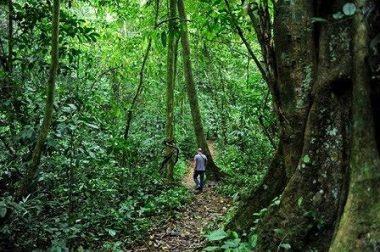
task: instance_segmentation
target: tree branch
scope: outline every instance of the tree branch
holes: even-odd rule
[[[227,10],[228,14],[230,15],[231,21],[241,39],[247,49],[249,54],[255,63],[259,70],[264,80],[268,83],[269,83],[269,77],[267,71],[265,70],[255,54],[254,53],[252,49],[250,44],[244,35],[244,33],[240,26],[239,25],[234,15],[233,14],[229,4],[228,0],[224,0]]]
[[[161,21],[156,24],[156,28],[157,27],[165,23],[169,22],[173,20],[178,20],[182,22],[190,22],[192,21],[188,19],[184,20],[183,20],[178,17],[172,17],[174,18],[169,18]]]

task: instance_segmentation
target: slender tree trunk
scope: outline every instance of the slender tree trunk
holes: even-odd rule
[[[176,10],[176,6],[177,0],[169,0],[169,20],[168,27],[169,25],[168,38],[167,63],[167,71],[166,104],[166,142],[170,144],[174,144],[174,98],[175,76],[176,71],[175,68],[175,53],[175,24]],[[174,171],[174,161],[172,158],[168,160],[166,168],[167,172],[166,174],[169,181],[173,181],[174,179],[173,175]],[[166,151],[166,155],[172,155],[174,149],[167,147]]]
[[[126,113],[125,126],[123,136],[124,142],[127,143],[129,137],[130,131],[132,124],[133,117],[138,99],[142,92],[144,87],[145,70],[149,57],[152,46],[152,37],[149,37],[148,44],[145,51],[140,69],[139,76],[139,83],[135,94],[132,100],[130,107]],[[119,181],[120,189],[122,195],[126,194],[125,193],[125,169],[123,169],[127,166],[128,160],[128,153],[126,149],[124,149],[121,154],[121,159],[120,163],[122,167],[122,169]],[[160,4],[159,0],[155,0],[155,9],[154,30],[157,26],[157,22],[159,13],[159,4]],[[120,201],[124,198],[120,197]]]
[[[149,37],[148,44],[144,54],[142,63],[139,74],[139,83],[131,104],[126,114],[126,120],[124,132],[123,136],[125,141],[127,141],[129,136],[130,129],[133,117],[133,113],[138,99],[142,92],[144,85],[144,78],[145,68],[148,60],[152,45],[152,37]],[[157,27],[157,23],[159,12],[159,0],[156,0],[155,12],[154,29]]]
[[[124,140],[127,141],[129,136],[130,129],[132,121],[133,115],[137,101],[139,97],[142,92],[144,84],[144,76],[146,64],[150,54],[152,42],[152,38],[150,37],[148,41],[148,44],[145,51],[142,64],[140,69],[139,76],[139,83],[137,89],[127,113],[125,126],[124,133]]]
[[[221,95],[220,100],[220,114],[221,118],[220,120],[221,128],[221,132],[224,145],[228,145],[228,139],[227,135],[228,131],[228,127],[229,117],[228,118],[229,112],[228,114],[229,106],[226,104],[228,103],[228,99],[225,95]],[[226,85],[224,77],[223,79],[222,70],[220,66],[218,70],[219,74],[221,90],[223,94],[226,94]]]
[[[11,75],[13,71],[13,18],[14,20],[13,2],[12,0],[8,0],[8,57],[7,62],[8,74]]]
[[[53,107],[55,88],[55,84],[57,76],[57,71],[59,63],[59,24],[60,0],[54,0],[53,3],[52,40],[51,59],[51,63],[48,82],[47,92],[47,96],[45,108],[45,112],[41,128],[38,137],[37,141],[32,154],[32,160],[21,183],[21,186],[18,193],[18,196],[23,196],[30,192],[30,188],[32,184],[33,180],[37,173],[41,158],[43,147],[48,134],[53,112]]]
[[[182,50],[184,69],[184,74],[186,83],[188,99],[189,99],[195,134],[198,146],[203,149],[205,154],[208,158],[208,162],[207,167],[213,177],[217,180],[221,179],[223,174],[214,162],[207,144],[204,132],[201,116],[198,103],[197,91],[196,90],[192,73],[192,69],[190,57],[190,48],[188,35],[188,31],[186,21],[187,19],[183,0],[178,0],[178,11],[181,22],[181,27],[180,31],[181,37]]]
[[[374,120],[374,115],[371,102],[371,92],[369,66],[367,64],[369,39],[368,32],[368,27],[362,11],[357,11],[354,19],[353,58],[353,127],[350,166],[350,181],[348,197],[340,223],[330,251],[378,251],[380,248],[380,163],[379,150],[376,141],[376,134]],[[366,0],[356,0],[355,3],[358,9],[364,9],[369,6]]]

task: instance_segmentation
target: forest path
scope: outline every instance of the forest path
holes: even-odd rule
[[[193,161],[188,161],[188,170],[182,181],[183,185],[189,189],[194,195],[191,201],[172,216],[168,220],[165,224],[153,230],[141,246],[135,247],[130,251],[170,251],[174,252],[195,251],[201,251],[206,242],[204,237],[202,231],[222,220],[228,209],[231,205],[231,200],[217,193],[215,190],[216,183],[212,181],[207,182],[203,192],[199,193],[195,190],[195,184],[192,177],[194,164]],[[208,142],[210,151],[213,156],[216,154],[213,142]]]

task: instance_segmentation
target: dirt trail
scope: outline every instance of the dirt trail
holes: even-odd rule
[[[197,194],[194,188],[194,184],[192,176],[193,170],[193,161],[188,161],[188,172],[184,177],[182,182],[184,186],[194,193],[194,197],[181,211],[176,213],[173,217],[169,219],[167,223],[153,230],[143,244],[134,248],[130,251],[171,251],[175,252],[192,251],[200,251],[206,242],[202,232],[206,228],[211,224],[215,224],[219,221],[221,221],[231,204],[231,201],[227,198],[222,196],[215,192],[214,188],[216,184],[215,182],[207,182],[205,187],[202,193]],[[213,156],[215,154],[213,143],[209,143],[210,150]]]

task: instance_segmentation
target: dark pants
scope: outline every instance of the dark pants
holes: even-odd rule
[[[194,181],[197,187],[201,189],[203,189],[204,183],[204,177],[205,171],[199,171],[195,170],[193,176]],[[198,175],[200,178],[200,180],[198,180]]]

